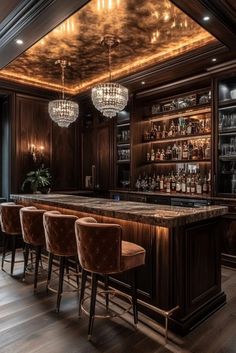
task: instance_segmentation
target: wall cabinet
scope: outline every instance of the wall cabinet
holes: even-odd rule
[[[217,133],[216,158],[217,188],[216,192],[220,195],[235,197],[236,193],[236,76],[225,79],[218,80],[217,84],[218,96],[216,112],[217,118],[217,123],[216,127]]]
[[[136,165],[134,165],[134,173],[135,177],[133,187],[139,191],[161,192],[173,195],[177,194],[188,195],[211,195],[212,135],[212,123],[211,92],[209,86],[189,93],[184,92],[179,95],[150,101],[147,105],[140,108],[140,120],[135,123],[140,125],[139,139],[136,139],[134,149],[139,157],[136,157]]]

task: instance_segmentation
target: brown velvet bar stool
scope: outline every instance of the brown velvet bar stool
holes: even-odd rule
[[[59,276],[59,280],[57,294],[57,310],[59,313],[60,307],[61,298],[63,291],[63,287],[64,273],[67,263],[69,257],[76,257],[76,264],[78,259],[76,243],[75,234],[75,228],[74,223],[79,218],[73,215],[68,215],[62,214],[57,211],[49,211],[44,213],[43,217],[43,221],[45,233],[46,244],[46,248],[49,253],[48,274],[47,289],[52,290],[50,286],[53,258],[55,256],[59,257],[60,261]],[[78,280],[78,266],[76,269],[77,279]]]
[[[2,271],[4,268],[4,262],[11,262],[11,275],[13,275],[14,268],[15,262],[23,262],[23,260],[15,261],[15,256],[17,243],[17,239],[21,237],[21,228],[19,211],[24,206],[11,202],[7,202],[0,204],[0,218],[1,228],[3,236],[3,243],[2,266]],[[9,242],[9,239],[11,242],[11,260],[6,259],[6,254]]]
[[[36,257],[35,255],[34,278],[34,291],[36,291],[37,287],[38,272],[39,266],[39,262],[41,258],[41,253],[42,249],[45,245],[45,239],[43,223],[43,214],[47,211],[42,209],[38,209],[33,206],[28,207],[24,207],[20,209],[20,218],[22,230],[22,235],[25,243],[24,256],[25,263],[24,261],[24,278],[28,264],[29,250],[31,249],[35,251]]]
[[[88,339],[90,340],[92,335],[93,325],[95,314],[95,310],[97,287],[98,275],[104,275],[107,279],[109,275],[116,274],[133,269],[132,298],[135,326],[138,322],[137,297],[137,274],[136,270],[141,266],[145,264],[145,249],[138,245],[127,241],[122,241],[122,227],[117,224],[98,223],[93,217],[85,217],[76,221],[75,224],[76,237],[79,260],[82,268],[82,277],[81,290],[79,304],[79,316],[81,312],[81,308],[84,298],[85,287],[87,272],[92,272],[92,286],[89,318]],[[106,301],[106,306],[108,306],[108,297],[109,293],[108,282],[106,279],[105,284]]]

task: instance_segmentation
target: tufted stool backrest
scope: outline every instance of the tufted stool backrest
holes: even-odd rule
[[[45,239],[43,223],[43,215],[46,211],[42,209],[38,209],[33,206],[29,206],[31,207],[24,207],[20,209],[20,220],[21,222],[22,234],[24,242],[30,244],[34,246],[41,246],[45,244]]]
[[[0,220],[1,228],[2,232],[12,235],[22,234],[21,233],[20,215],[19,213],[20,209],[24,207],[23,206],[18,204],[16,204],[13,202],[6,202],[0,204]]]
[[[43,221],[45,233],[46,246],[46,250],[55,255],[62,256],[73,256],[77,255],[76,241],[75,236],[75,229],[74,227],[75,221],[79,218],[73,215],[64,215],[57,211],[49,211],[44,213],[43,217]]]
[[[85,217],[76,221],[75,224],[76,237],[78,254],[81,266],[86,270],[90,272],[105,274],[110,274],[120,272],[121,264],[121,252],[122,230],[121,226],[117,224],[98,223],[93,217]]]

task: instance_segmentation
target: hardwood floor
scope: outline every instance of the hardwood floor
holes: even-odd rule
[[[44,283],[40,283],[37,294],[33,294],[32,285],[32,277],[28,276],[24,283],[21,278],[21,265],[18,266],[15,278],[10,277],[6,272],[0,271],[0,353],[145,353],[225,353],[236,353],[236,271],[222,267],[223,286],[227,296],[227,304],[186,337],[182,338],[171,334],[168,344],[164,346],[164,337],[141,322],[136,332],[132,325],[132,316],[128,314],[125,319],[101,320],[95,320],[92,343],[87,341],[87,332],[88,318],[83,315],[82,319],[77,319],[77,297],[74,292],[63,296],[60,314],[55,313],[55,295],[46,293]]]

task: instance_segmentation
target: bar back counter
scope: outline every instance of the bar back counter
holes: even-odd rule
[[[31,205],[48,210],[55,209],[66,214],[73,214],[79,217],[91,215],[101,222],[116,223],[121,225],[123,229],[123,239],[139,244],[146,249],[146,265],[139,271],[138,282],[138,298],[150,306],[140,305],[140,310],[153,319],[160,322],[164,318],[152,309],[159,308],[167,311],[177,307],[170,320],[170,330],[184,336],[198,324],[226,302],[226,295],[221,291],[220,230],[221,217],[227,213],[227,207],[221,206],[209,206],[193,208],[141,203],[75,196],[52,194],[45,195],[37,194],[14,195],[10,198],[26,206]],[[112,278],[112,285],[125,292],[129,286],[130,280],[129,275],[120,275]]]

